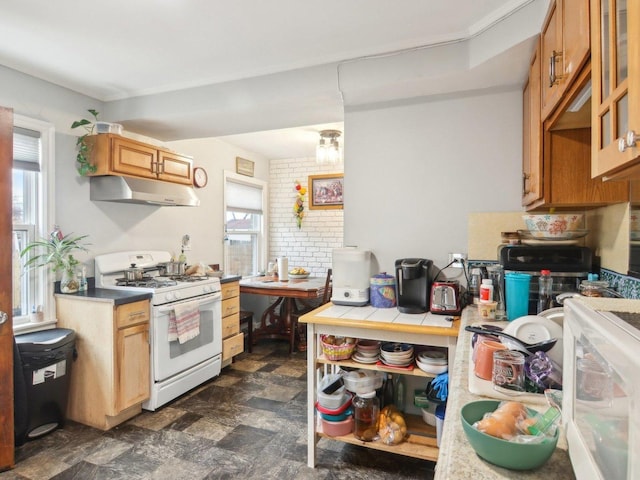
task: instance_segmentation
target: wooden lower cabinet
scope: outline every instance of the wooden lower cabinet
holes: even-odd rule
[[[150,386],[150,347],[149,343],[150,301],[144,300],[115,306],[112,302],[95,300],[67,295],[56,295],[56,310],[59,327],[74,329],[76,333],[76,348],[79,356],[73,365],[67,413],[69,419],[103,430],[108,430],[141,412],[141,403],[149,398]]]
[[[240,322],[239,318],[240,304],[240,292],[239,281],[235,281],[221,284],[222,294],[222,341],[223,345],[222,358],[222,367],[228,366],[233,361],[233,357],[244,351],[244,335],[240,330]]]

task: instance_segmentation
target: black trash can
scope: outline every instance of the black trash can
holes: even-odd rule
[[[37,438],[50,432],[63,425],[65,421],[72,365],[76,355],[75,346],[75,332],[70,329],[58,328],[15,336],[19,368],[15,368],[15,418],[16,430],[15,435],[16,445],[21,445],[26,440]],[[22,378],[17,377],[21,369]]]

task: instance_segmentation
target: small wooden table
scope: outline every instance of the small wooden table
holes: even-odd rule
[[[290,354],[293,350],[295,338],[295,329],[292,324],[292,314],[298,311],[294,299],[314,299],[321,298],[324,293],[326,279],[322,277],[309,277],[305,279],[291,279],[287,281],[279,281],[277,277],[258,276],[240,279],[240,292],[244,293],[279,297],[262,313],[260,326],[253,331],[253,337],[256,342],[261,338],[286,339],[290,341]]]

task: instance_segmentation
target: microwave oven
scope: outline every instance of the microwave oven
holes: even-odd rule
[[[564,300],[563,349],[563,390],[562,413],[567,439],[569,456],[577,479],[627,480],[640,479],[640,301],[636,300],[578,297]]]

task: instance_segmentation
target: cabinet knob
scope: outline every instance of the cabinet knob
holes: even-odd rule
[[[618,139],[618,148],[620,152],[625,152],[626,148],[630,148],[634,147],[637,142],[640,141],[640,135],[636,134],[634,130],[629,130],[625,137]]]

